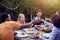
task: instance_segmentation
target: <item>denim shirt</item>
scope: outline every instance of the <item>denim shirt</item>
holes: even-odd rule
[[[60,33],[60,29],[57,28],[51,23],[44,21],[44,24],[50,26],[52,29],[52,31],[50,35],[48,40],[54,40],[57,34]],[[44,38],[43,40],[45,40]]]
[[[54,28],[55,26],[53,24],[46,21],[44,21],[44,25],[48,25],[49,27]]]
[[[50,38],[47,40],[54,40],[57,34],[60,33],[60,29],[59,29],[55,27],[51,34]]]

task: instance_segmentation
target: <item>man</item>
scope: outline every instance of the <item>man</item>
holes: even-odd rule
[[[54,31],[53,29],[48,40],[60,40],[60,16],[55,14],[51,17],[51,22],[52,22],[54,26]],[[47,39],[42,39],[45,40]]]
[[[51,34],[50,38],[48,39],[50,40],[60,40],[60,36],[59,35],[57,36],[57,34],[60,34],[60,16],[55,14],[55,15],[52,16],[51,20],[55,27]],[[58,37],[59,36],[59,39]],[[57,38],[58,39],[56,39],[56,38]]]
[[[11,18],[9,14],[3,14],[2,13],[1,18],[0,31],[0,40],[14,40],[14,34],[13,29],[20,29],[27,28],[32,24],[36,22],[36,20],[34,20],[27,24],[21,24],[17,22],[11,21],[10,22]]]
[[[42,15],[42,11],[38,11],[36,15],[38,16],[34,17],[34,19],[38,19],[37,23],[32,26],[40,26],[41,25],[41,21],[43,21],[43,24],[46,26],[47,25],[52,28],[53,31],[54,25],[52,23],[48,22],[41,18],[43,14]]]
[[[39,11],[38,10],[37,15],[36,17],[40,17],[41,19],[42,13],[43,12]]]
[[[42,12],[40,11],[38,11],[36,15],[36,17],[33,17],[33,21],[34,19],[38,19],[37,23],[34,25],[40,25],[40,21],[42,20],[41,15],[42,17]]]

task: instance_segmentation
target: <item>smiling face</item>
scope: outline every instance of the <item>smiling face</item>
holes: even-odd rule
[[[25,21],[25,17],[24,14],[19,14],[18,19],[19,20],[23,22]]]
[[[39,17],[43,16],[42,15],[42,12],[38,12],[37,15]]]
[[[20,19],[21,21],[25,21],[25,16],[23,14]]]

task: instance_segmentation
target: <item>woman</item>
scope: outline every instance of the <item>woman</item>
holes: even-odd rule
[[[18,18],[17,22],[21,24],[25,24],[25,15],[22,13],[21,12],[18,16]],[[14,34],[16,35],[18,33],[15,32]],[[15,28],[14,30],[16,30]]]
[[[1,19],[0,30],[0,40],[14,40],[14,31],[13,30],[15,29],[19,30],[25,28],[30,28],[27,26],[31,26],[29,25],[36,24],[34,23],[38,20],[34,20],[27,24],[21,24],[17,22],[13,21],[9,21],[11,20],[11,16],[7,13],[5,15],[5,13],[1,15]]]
[[[18,22],[22,24],[25,24],[25,15],[22,13],[20,13],[18,17],[17,23]]]

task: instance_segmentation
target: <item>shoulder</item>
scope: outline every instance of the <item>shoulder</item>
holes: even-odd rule
[[[21,24],[18,22],[14,21],[10,21],[8,22],[15,25],[16,24]]]
[[[10,23],[16,23],[18,22],[12,21],[7,22]]]
[[[9,24],[14,24],[18,22],[13,21],[9,21],[4,23]]]

